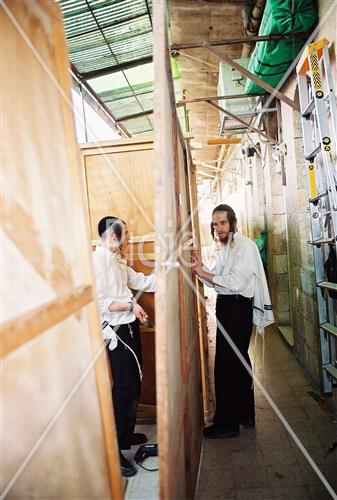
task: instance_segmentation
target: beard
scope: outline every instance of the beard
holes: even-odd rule
[[[226,244],[227,243],[229,238],[229,234],[221,234],[223,235],[218,235],[219,241],[224,244]]]

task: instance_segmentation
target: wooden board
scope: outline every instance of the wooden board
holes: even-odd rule
[[[107,364],[93,292],[88,232],[84,214],[84,195],[80,180],[80,168],[71,108],[69,72],[61,17],[56,3],[34,0],[27,2],[6,0],[0,7],[2,72],[1,105],[2,138],[1,163],[4,167],[1,205],[2,221],[3,284],[7,293],[2,294],[2,345],[7,347],[2,352],[2,388],[3,394],[2,420],[3,459],[1,492],[8,498],[97,498],[122,498],[122,491]]]
[[[167,36],[166,2],[154,2],[154,44],[155,90],[154,100],[156,185],[156,225],[159,251],[156,263],[157,282],[156,301],[157,334],[156,345],[158,429],[160,477],[160,496],[165,499],[186,498],[194,498],[201,448],[203,411],[202,407],[199,344],[197,316],[189,267],[179,257],[177,241],[181,229],[185,224],[190,230],[191,224],[189,217],[190,207],[184,146],[175,109]]]
[[[207,333],[205,300],[203,284],[199,280],[194,277],[193,280],[197,296],[197,308],[199,335],[200,361],[203,400],[204,414],[204,420],[208,420],[210,411],[209,404],[209,398],[210,390],[209,385],[208,362],[208,346]],[[191,152],[189,148],[189,144],[187,141],[187,147],[186,151],[188,174],[188,184],[190,196],[192,231],[194,235],[194,243],[199,248],[201,248],[201,237],[197,196],[196,173],[196,168],[192,162]]]

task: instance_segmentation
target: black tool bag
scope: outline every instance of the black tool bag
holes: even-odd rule
[[[325,261],[324,266],[328,281],[337,284],[337,259],[335,250],[333,246],[329,244],[329,255],[327,260]],[[331,290],[329,290],[329,296],[334,299],[337,299],[337,291]]]

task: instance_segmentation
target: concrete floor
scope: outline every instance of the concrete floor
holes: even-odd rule
[[[240,437],[234,439],[204,440],[202,460],[198,488],[196,496],[197,500],[220,499],[236,500],[311,499],[320,500],[331,498],[322,483],[313,470],[260,391],[255,388],[256,406],[256,428],[252,430],[242,429]],[[287,421],[336,493],[337,499],[337,448],[329,453],[329,447],[333,442],[337,442],[337,419],[328,411],[323,411],[308,392],[314,390],[304,375],[299,365],[275,328],[269,327],[265,337],[265,362],[262,368],[262,341],[257,339],[255,373],[276,404]],[[254,359],[254,339],[251,345],[251,358]],[[210,337],[210,343],[213,348],[214,340]]]
[[[336,492],[334,497],[330,495],[268,403],[259,389],[255,388],[256,410],[256,428],[252,430],[242,428],[240,437],[234,439],[204,440],[199,479],[196,495],[197,500],[221,499],[226,500],[274,500],[278,499],[297,500],[323,500],[337,497],[337,448],[329,453],[329,446],[337,440],[337,418],[331,412],[322,410],[309,392],[316,391],[305,376],[281,335],[276,328],[270,327],[266,330],[264,365],[262,359],[262,338],[252,339],[250,352],[252,361],[255,361],[255,374],[275,403],[328,482]],[[137,475],[126,482],[126,498],[130,500],[140,499],[153,500],[158,499],[158,473],[139,470]],[[214,360],[214,350],[215,323],[210,315],[209,320],[209,362],[212,367]],[[137,426],[137,430],[148,434],[150,442],[156,442],[156,426]],[[157,467],[157,459],[146,459],[146,467]],[[137,446],[125,454],[131,459],[137,448]],[[212,368],[210,372],[210,385],[212,389]]]
[[[125,491],[125,500],[155,500],[159,499],[159,475],[157,471],[147,471],[136,465],[138,471],[136,475],[129,479],[124,479]],[[156,425],[136,425],[136,432],[146,433],[148,439],[148,443],[157,443],[156,434]],[[148,457],[143,464],[147,469],[154,469],[158,468],[158,457]],[[130,450],[124,451],[123,454],[132,462],[135,454],[139,446],[132,446]]]

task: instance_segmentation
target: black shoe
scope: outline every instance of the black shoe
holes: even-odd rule
[[[145,434],[139,433],[134,433],[132,436],[131,441],[131,445],[138,445],[146,443],[148,440],[147,436]]]
[[[255,428],[255,417],[248,417],[250,418],[241,419],[240,422],[241,425],[246,428],[249,429]]]
[[[131,462],[124,457],[124,456],[121,452],[119,453],[120,463],[121,473],[123,477],[130,477],[134,476],[137,472],[137,470]]]
[[[234,438],[239,436],[240,432],[238,427],[228,428],[223,428],[217,427],[214,425],[212,425],[206,428],[205,428],[203,433],[205,438],[214,439],[230,438]]]

